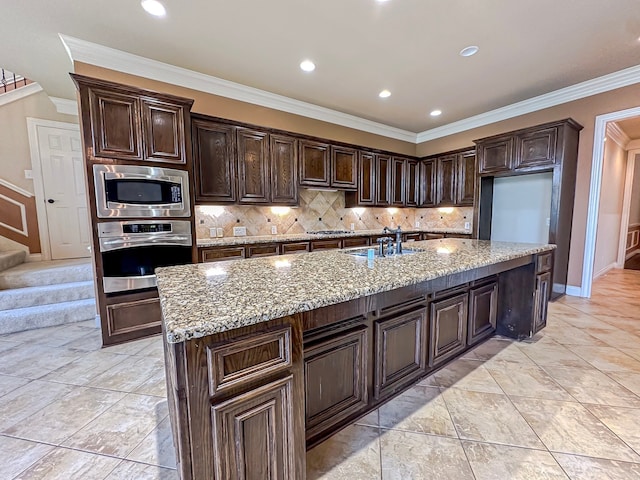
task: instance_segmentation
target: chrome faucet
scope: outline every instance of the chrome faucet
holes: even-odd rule
[[[396,230],[390,229],[391,228],[385,226],[383,229],[383,233],[395,234],[396,236],[395,254],[401,254],[402,252],[402,231],[400,226],[398,226]]]
[[[392,245],[393,239],[390,237],[381,237],[376,240],[379,245],[379,256],[384,258],[388,254],[393,254],[393,249]]]

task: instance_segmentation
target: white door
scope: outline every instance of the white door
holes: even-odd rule
[[[48,229],[52,259],[60,259],[89,257],[90,233],[87,201],[85,189],[85,176],[79,128],[77,125],[66,128],[49,127],[38,125],[37,134]]]

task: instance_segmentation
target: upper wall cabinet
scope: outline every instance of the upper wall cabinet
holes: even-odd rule
[[[437,206],[453,206],[456,202],[456,184],[457,168],[458,164],[456,155],[450,155],[446,156],[440,157],[437,160]]]
[[[436,204],[436,185],[437,181],[436,174],[437,168],[436,159],[427,159],[420,161],[419,167],[420,183],[420,201],[419,206],[424,207],[434,207]]]
[[[387,155],[377,154],[376,157],[376,203],[378,205],[388,205],[390,201],[391,179],[392,175],[391,173],[392,161],[391,157]]]
[[[330,187],[331,182],[330,161],[330,144],[306,140],[302,140],[299,142],[300,156],[300,185],[311,187]]]
[[[477,180],[476,165],[476,149],[472,149],[458,154],[457,177],[457,182],[456,205],[461,206],[473,206],[475,194],[475,189]]]
[[[405,175],[406,179],[405,196],[405,206],[415,207],[418,206],[420,194],[420,181],[418,161],[414,159],[407,159],[405,165]]]
[[[293,205],[297,205],[298,201],[298,140],[292,137],[283,135],[271,134],[269,156],[270,160],[271,196],[271,204]]]
[[[331,149],[331,187],[336,188],[355,190],[357,186],[358,158],[356,149],[346,147],[332,146]]]
[[[481,142],[477,145],[477,149],[479,165],[479,174],[496,173],[508,171],[512,168],[512,160],[514,151],[515,139],[511,137],[498,137],[486,142]]]
[[[238,128],[236,132],[239,198],[239,203],[269,203],[270,199],[269,170],[269,138],[267,133],[243,128]]]
[[[556,162],[556,151],[557,127],[551,128],[544,128],[522,133],[516,136],[516,153],[514,161],[514,169],[521,169],[529,167],[548,166],[553,166]]]
[[[405,194],[406,172],[406,159],[393,156],[392,161],[391,192],[391,204],[395,206],[405,206]]]
[[[71,75],[79,89],[82,104],[89,107],[83,108],[82,122],[89,126],[85,130],[85,145],[91,149],[88,155],[89,160],[96,157],[119,160],[161,162],[187,164],[187,146],[185,133],[189,120],[189,112],[193,101],[164,94],[155,94],[151,92],[78,75]]]
[[[472,148],[445,153],[438,156],[423,159],[420,163],[421,188],[420,205],[424,207],[473,206],[477,179],[476,174],[476,150]]]

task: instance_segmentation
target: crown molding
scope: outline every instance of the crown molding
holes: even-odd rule
[[[0,95],[0,106],[8,104],[21,99],[39,92],[43,90],[41,86],[37,83],[33,83],[23,86]]]
[[[606,134],[608,138],[609,138],[619,145],[621,148],[626,149],[631,140],[625,132],[614,122],[609,122],[606,126]]]
[[[107,47],[65,35],[59,34],[71,60],[90,64],[122,72],[184,87],[240,101],[286,112],[383,136],[412,143],[416,143],[416,133],[400,129],[312,104],[201,73]]]
[[[631,150],[640,149],[640,139],[632,139],[627,145],[627,150]]]
[[[49,98],[55,106],[58,113],[77,116],[79,114],[77,101],[73,100],[65,99],[62,98],[49,96]]]

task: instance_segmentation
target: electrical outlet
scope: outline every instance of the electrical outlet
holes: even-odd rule
[[[420,228],[420,221],[416,221],[415,224],[415,228]]]
[[[464,224],[464,228],[467,230],[469,230],[471,225],[470,222],[465,222]]]
[[[246,227],[233,227],[233,235],[236,236],[246,236]]]
[[[546,226],[550,226],[550,219],[548,216],[546,219]]]
[[[271,225],[271,234],[273,235],[277,235],[278,231],[277,233],[277,226],[273,225],[272,227]]]
[[[224,232],[223,228],[216,228],[216,231],[217,237],[222,238],[224,236]]]
[[[217,229],[215,228],[210,228],[210,234],[209,232],[210,238],[213,238],[217,236]]]
[[[31,170],[24,170],[24,175],[25,179],[33,179],[33,171]]]
[[[350,230],[353,231],[355,230],[355,225],[354,223],[350,223]]]

